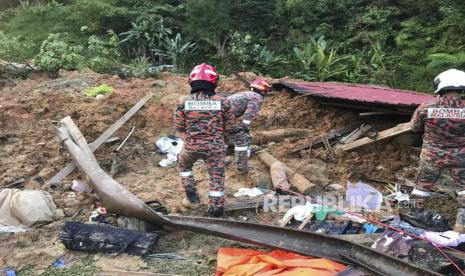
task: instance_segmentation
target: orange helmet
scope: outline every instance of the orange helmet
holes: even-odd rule
[[[270,91],[271,91],[271,86],[265,79],[257,78],[259,79],[255,79],[250,85],[250,89],[253,90],[258,90],[258,92],[264,95],[265,94]]]
[[[212,66],[205,63],[202,63],[202,64],[195,66],[192,70],[189,76],[189,83],[191,83],[195,81],[201,80],[209,82],[216,86],[218,82],[219,78],[219,74],[216,69]]]

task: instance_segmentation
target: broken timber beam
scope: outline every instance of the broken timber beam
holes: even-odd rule
[[[107,129],[93,142],[88,146],[92,152],[93,152],[109,139],[111,138],[111,136],[141,108],[143,107],[148,100],[152,97],[152,93],[150,93],[145,96],[117,121],[111,126]],[[76,169],[76,165],[74,162],[70,162],[59,172],[48,181],[48,185],[57,184]]]
[[[308,180],[302,175],[291,169],[286,166],[288,178],[291,185],[297,189],[300,193],[305,194],[309,194],[315,191],[315,190],[319,190],[316,184],[312,183]],[[266,151],[262,150],[257,153],[258,158],[269,167],[270,167],[275,163],[280,161]]]
[[[372,143],[390,138],[407,132],[411,131],[410,123],[408,122],[406,123],[398,124],[398,125],[392,128],[379,132],[376,136],[372,138],[370,137],[366,137],[352,142],[347,144],[342,147],[342,151],[347,151],[355,149]]]
[[[310,132],[308,129],[296,128],[287,128],[285,129],[279,129],[264,131],[254,132],[252,135],[252,144],[260,145],[269,143],[270,142],[278,142],[287,138],[296,138],[309,136]]]
[[[339,137],[348,133],[352,131],[361,124],[357,122],[355,122],[343,127],[336,130],[331,131],[326,134],[329,141],[330,140]],[[302,150],[305,150],[309,148],[314,148],[319,146],[323,144],[323,140],[320,134],[319,136],[315,137],[311,143],[305,145],[299,146],[289,151],[290,154],[296,153]]]
[[[61,141],[81,170],[88,175],[94,189],[102,201],[104,206],[111,212],[118,214],[141,219],[150,223],[169,226],[256,245],[292,251],[300,254],[326,258],[337,261],[347,263],[342,256],[346,256],[357,262],[367,264],[371,269],[387,275],[405,276],[416,275],[421,276],[438,274],[429,270],[422,268],[383,253],[378,252],[370,248],[330,236],[302,231],[266,225],[221,219],[197,217],[177,216],[171,215],[165,216],[153,210],[133,194],[128,191],[101,169],[96,160],[84,152],[78,144],[70,137],[69,132],[64,125],[55,130]]]

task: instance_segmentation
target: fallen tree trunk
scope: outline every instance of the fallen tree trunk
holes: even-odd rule
[[[57,128],[57,133],[61,141],[81,170],[89,176],[91,184],[108,210],[118,214],[138,218],[151,223],[179,228],[239,241],[272,248],[287,250],[305,255],[327,258],[337,261],[347,263],[342,256],[346,256],[355,261],[362,263],[383,274],[400,276],[415,275],[440,275],[426,269],[421,268],[409,263],[376,251],[370,248],[330,236],[285,228],[230,220],[197,217],[175,216],[164,216],[151,209],[143,202],[133,194],[128,191],[105,172],[100,167],[93,157],[89,156],[73,140],[65,127]]]
[[[300,193],[305,194],[309,194],[320,189],[317,185],[312,183],[308,180],[302,175],[291,169],[286,166],[288,170],[287,171],[288,178],[291,185],[297,189]],[[281,162],[266,151],[261,151],[257,153],[258,158],[270,168],[274,163]]]
[[[278,142],[283,140],[287,138],[296,138],[307,137],[311,132],[307,129],[291,128],[286,129],[278,129],[266,131],[253,132],[252,137],[252,144],[263,145],[261,144],[266,144],[270,142]]]
[[[342,147],[342,151],[347,151],[351,150],[379,141],[399,135],[407,132],[411,131],[410,123],[406,122],[408,123],[403,123],[396,126],[392,128],[379,132],[374,138],[366,137],[352,142],[347,144]]]

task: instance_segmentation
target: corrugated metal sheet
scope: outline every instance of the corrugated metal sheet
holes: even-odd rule
[[[386,106],[392,106],[410,108],[414,108],[423,103],[434,101],[435,96],[423,93],[406,90],[401,90],[369,85],[329,82],[307,82],[299,81],[281,80],[280,83],[285,86],[301,94],[307,94],[316,97],[345,101],[356,102],[366,104],[374,104]]]

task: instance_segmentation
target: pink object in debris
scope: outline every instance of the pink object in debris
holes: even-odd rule
[[[299,81],[281,80],[281,84],[299,93],[317,97],[338,100],[350,101],[353,102],[400,106],[414,108],[423,103],[430,102],[435,100],[435,96],[423,93],[412,91],[395,89],[384,87],[361,84],[342,83],[332,82],[309,82]]]

